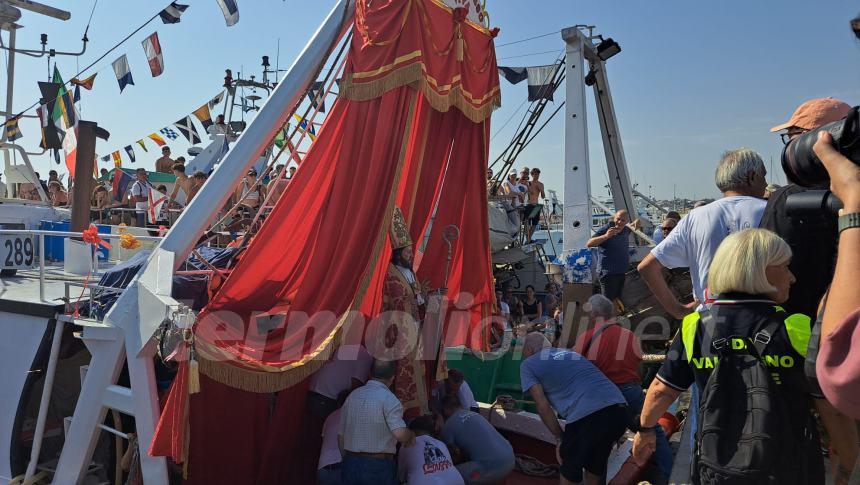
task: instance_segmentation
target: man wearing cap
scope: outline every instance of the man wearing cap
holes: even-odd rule
[[[836,218],[828,214],[789,215],[786,210],[786,201],[790,195],[812,190],[827,190],[827,183],[820,187],[805,188],[792,183],[774,191],[769,198],[759,227],[773,231],[785,240],[792,249],[792,259],[788,267],[797,280],[790,288],[788,300],[782,304],[788,313],[800,313],[815,318],[818,313],[818,306],[832,279],[836,255],[838,236]],[[784,144],[788,144],[792,139],[826,124],[843,119],[852,108],[846,103],[829,97],[809,100],[799,106],[788,122],[771,128],[771,132],[780,134]],[[840,467],[853,470],[858,452],[856,428],[852,419],[840,413],[826,401],[817,385],[813,385],[812,393],[821,419],[829,437]],[[815,331],[809,345],[808,358],[813,363],[817,353],[819,332]]]

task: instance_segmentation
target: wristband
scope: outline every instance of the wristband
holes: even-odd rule
[[[844,214],[838,217],[838,232],[840,233],[845,230],[851,228],[856,228],[860,227],[860,213],[857,212],[853,213]]]

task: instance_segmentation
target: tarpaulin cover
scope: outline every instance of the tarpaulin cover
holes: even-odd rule
[[[500,103],[492,33],[464,21],[461,13],[430,0],[359,1],[346,71],[340,95],[297,173],[227,279],[197,320],[195,346],[201,374],[200,391],[189,398],[186,379],[176,380],[149,452],[182,462],[188,455],[190,483],[304,483],[302,472],[314,473],[319,438],[302,432],[303,405],[308,379],[343,340],[363,340],[366,322],[379,312],[382,287],[391,252],[387,236],[395,204],[402,209],[417,244],[429,229],[430,238],[416,264],[419,277],[433,288],[443,287],[448,250],[440,231],[452,224],[461,229],[461,237],[453,243],[448,287],[453,298],[446,343],[485,348],[487,336],[480,319],[489,314],[493,297],[488,235],[485,180],[490,111]],[[410,71],[392,70],[402,52],[418,53]],[[258,421],[267,404],[274,404],[264,427]],[[378,78],[365,74],[384,69],[400,74]],[[362,91],[346,87],[364,78]],[[231,406],[234,398],[239,402],[244,413]],[[184,422],[190,422],[190,445]],[[224,447],[234,451],[227,460]]]

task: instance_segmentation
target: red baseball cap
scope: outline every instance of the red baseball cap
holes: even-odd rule
[[[850,110],[851,106],[840,100],[830,97],[813,99],[805,102],[797,108],[788,122],[779,125],[771,128],[770,132],[776,132],[793,127],[796,127],[808,130],[812,130],[821,126],[844,118]]]

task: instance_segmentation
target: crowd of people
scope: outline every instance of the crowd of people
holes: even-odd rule
[[[186,159],[181,156],[172,159],[170,146],[163,146],[161,155],[155,162],[155,172],[150,172],[143,168],[135,168],[133,180],[129,184],[118,183],[106,168],[100,169],[99,177],[93,180],[90,200],[91,222],[116,225],[123,224],[141,227],[169,227],[189,202],[194,198],[210,175],[201,171],[186,174]],[[284,165],[277,165],[265,174],[263,180],[257,180],[257,169],[251,169],[224,206],[224,214],[233,213],[236,219],[246,219],[255,215],[267,200],[267,208],[271,208],[281,195],[296,171],[295,165],[286,169]],[[71,207],[75,187],[72,179],[64,182],[56,170],[49,170],[48,180],[42,180],[39,173],[35,172],[37,182],[19,184],[16,190],[10,191],[3,183],[3,193],[20,199],[47,202],[56,207]],[[152,200],[150,188],[166,197],[154,219],[147,213]],[[172,188],[168,190],[168,183],[152,183],[152,173],[172,175]],[[36,183],[43,189],[47,201],[43,199]]]
[[[509,200],[513,208],[517,210],[524,225],[526,241],[531,243],[534,233],[539,227],[544,208],[548,204],[544,184],[540,180],[541,171],[538,167],[533,168],[523,167],[519,173],[512,169],[504,181],[497,183],[492,170],[488,168],[487,173],[487,186],[488,194],[500,196]]]
[[[333,358],[314,375],[306,399],[308,414],[321,423],[322,441],[317,469],[317,483],[322,485],[349,484],[391,485],[405,483],[420,485],[440,484],[489,484],[502,482],[514,470],[515,460],[512,445],[478,412],[478,405],[461,371],[452,368],[430,397],[431,413],[406,420],[402,403],[392,390],[397,368],[397,361],[373,359],[363,346],[351,344],[341,346]]]
[[[623,381],[637,377],[617,372],[633,352],[616,343],[609,346],[619,354],[607,359],[589,357],[622,391],[627,407],[638,416],[629,428],[636,431],[633,454],[643,464],[652,459],[664,471],[664,438],[657,422],[681,394],[692,387],[696,459],[692,474],[703,483],[724,483],[732,477],[753,477],[775,483],[825,483],[819,430],[825,431],[831,452],[829,456],[835,483],[848,484],[858,453],[857,419],[860,415],[860,361],[856,352],[859,296],[855,279],[860,268],[856,214],[860,208],[860,168],[833,148],[831,135],[823,133],[813,148],[830,175],[830,191],[843,202],[841,231],[835,215],[822,211],[798,214],[788,209],[788,197],[811,189],[792,184],[785,187],[768,187],[763,159],[751,149],[728,150],[717,164],[715,182],[723,197],[685,214],[668,213],[652,235],[656,244],[636,269],[665,312],[682,322],[664,362],[641,402],[632,399],[634,392],[623,393]],[[621,210],[587,244],[600,250],[600,287],[605,300],[588,302],[608,314],[613,308],[623,308],[623,283],[630,266],[629,251],[632,225],[626,212]],[[773,129],[783,134],[784,143],[849,114],[850,106],[830,97],[801,104],[788,122]],[[689,268],[693,298],[673,294],[666,281],[663,269]],[[563,441],[566,436],[546,415],[544,423],[561,438],[562,476],[575,483],[582,477],[575,471],[566,472],[565,462],[580,456]],[[563,394],[545,400],[564,417],[568,405]],[[613,435],[621,433],[607,423],[607,410],[596,427]],[[550,349],[547,360],[560,368],[558,361],[578,360],[551,354],[565,350]],[[606,391],[602,402],[608,405],[621,402],[617,394]],[[535,352],[547,342],[528,336]],[[765,397],[751,398],[755,384]],[[606,326],[599,340],[612,339]],[[589,343],[600,330],[584,334]],[[588,343],[574,348],[588,354]],[[597,464],[585,471],[600,474]],[[560,386],[548,378],[550,388]],[[759,380],[751,376],[759,368]],[[533,395],[547,392],[539,387]]]

